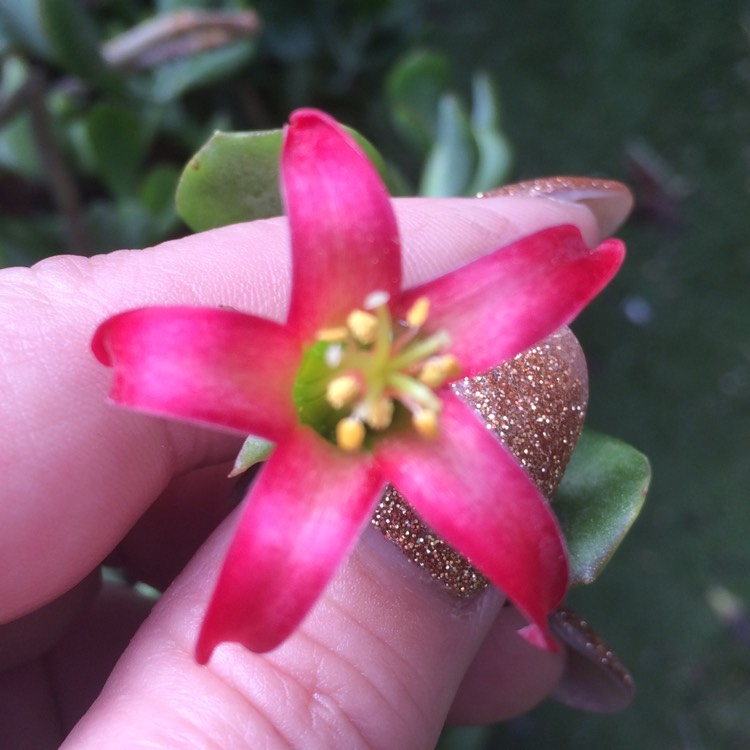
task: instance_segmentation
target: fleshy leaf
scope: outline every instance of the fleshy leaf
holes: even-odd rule
[[[82,3],[71,3],[66,0],[38,0],[38,10],[43,28],[55,58],[69,72],[76,74],[93,86],[120,95],[129,93],[128,80],[109,66],[101,54],[100,41],[92,15]]]
[[[249,221],[281,215],[283,211],[279,188],[279,166],[283,132],[279,130],[245,132],[228,132],[216,131],[187,164],[181,176],[176,193],[176,203],[179,214],[192,230],[201,231],[244,221]],[[356,132],[349,130],[383,178],[386,170],[383,159],[372,145]]]
[[[393,122],[401,133],[423,152],[428,152],[436,136],[438,105],[441,97],[450,86],[451,82],[450,64],[445,56],[434,53],[418,52],[408,56],[398,63],[388,77],[387,88]]]
[[[27,49],[35,55],[48,61],[53,57],[46,34],[42,24],[40,9],[40,0],[27,0],[23,2],[0,2],[0,23],[3,33],[9,43],[23,50]]]
[[[182,59],[177,59],[157,67],[153,74],[149,93],[156,102],[167,102],[175,100],[194,87],[205,86],[215,81],[225,80],[242,66],[248,64],[255,52],[256,43],[252,35],[214,49],[201,52]]]
[[[152,139],[152,130],[130,108],[103,103],[93,107],[85,119],[84,126],[87,143],[97,173],[114,195],[121,198],[133,194],[145,158]]]
[[[479,155],[477,143],[474,137],[469,119],[461,103],[455,95],[448,93],[441,98],[438,106],[436,139],[428,156],[423,172],[419,191],[420,195],[431,197],[445,197],[463,195],[468,187],[478,163]]]
[[[275,444],[271,441],[251,435],[247,437],[236,459],[229,477],[234,477],[243,473],[255,465],[264,461],[269,457]]]
[[[651,476],[649,460],[634,448],[619,440],[589,430],[585,430],[574,452],[553,505],[567,541],[570,558],[571,585],[590,584],[597,578],[638,516],[645,499]]]
[[[500,128],[499,110],[500,104],[490,76],[485,73],[476,73],[472,79],[472,101],[471,124],[479,152],[479,158],[472,182],[466,192],[471,195],[491,189],[506,182],[512,159],[510,143]]]
[[[230,133],[216,131],[188,163],[179,181],[176,196],[177,211],[192,230],[201,231],[242,221],[247,221],[279,215],[283,213],[278,185],[279,164],[282,136],[280,129],[262,132]]]

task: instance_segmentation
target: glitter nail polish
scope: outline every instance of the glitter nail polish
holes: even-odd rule
[[[566,176],[552,176],[534,179],[508,185],[482,193],[477,196],[481,198],[502,196],[513,197],[542,197],[586,205],[595,215],[599,224],[601,237],[610,236],[623,222],[633,208],[633,197],[629,189],[622,183],[613,180],[597,178]]]
[[[550,616],[550,629],[567,647],[568,657],[562,678],[550,697],[571,707],[598,713],[613,713],[624,709],[632,702],[635,692],[634,681],[628,669],[600,635],[593,630],[589,623],[569,608],[563,606]]]

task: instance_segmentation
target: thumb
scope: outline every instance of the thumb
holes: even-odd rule
[[[193,653],[201,619],[233,531],[233,517],[221,526],[166,594],[127,649],[101,695],[65,742],[64,748],[194,747],[433,748],[462,679],[500,611],[502,596],[492,588],[469,600],[457,600],[425,575],[374,529],[369,529],[300,629],[277,650],[257,655],[236,644],[219,645],[207,667],[196,664]],[[560,670],[534,668],[521,681],[531,700],[550,689]],[[514,663],[514,670],[524,671],[523,659]],[[541,653],[529,648],[531,658],[538,659]],[[558,654],[546,654],[550,661],[563,658]],[[508,628],[507,638],[521,640]],[[549,679],[549,686],[535,684]]]

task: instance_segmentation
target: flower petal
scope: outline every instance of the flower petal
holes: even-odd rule
[[[393,296],[401,289],[401,267],[398,229],[388,194],[376,171],[354,140],[331,118],[314,110],[298,110],[292,116],[286,132],[281,161],[283,192],[290,224],[293,259],[293,282],[288,323],[306,339],[322,327],[341,324],[351,310],[362,305],[367,295],[379,289]]]
[[[418,297],[427,296],[430,301],[430,316],[424,330],[446,329],[451,335],[450,351],[459,359],[464,376],[479,374],[525,350],[573,319],[614,276],[624,257],[624,246],[619,240],[609,239],[592,251],[585,244],[578,229],[573,226],[559,226],[544,230],[513,243],[439,278],[408,291],[392,302],[394,315],[403,316]]]
[[[121,404],[157,414],[205,422],[274,440],[286,433],[296,421],[292,398],[293,381],[301,354],[298,340],[279,324],[232,310],[188,307],[150,307],[122,313],[107,320],[96,331],[91,347],[98,359],[115,370],[111,398]]]
[[[369,520],[383,487],[383,481],[371,462],[343,454],[307,428],[300,428],[277,446],[258,478],[240,520],[206,615],[196,650],[197,661],[205,663],[216,645],[225,641],[239,642],[257,652],[267,651],[281,643],[299,624],[321,593]]]
[[[376,445],[375,457],[385,476],[399,490],[429,527],[464,555],[508,597],[536,628],[523,635],[553,650],[557,649],[547,629],[547,617],[564,597],[568,582],[567,557],[563,537],[549,505],[512,455],[485,427],[469,407],[451,393],[443,397],[439,435],[433,440],[424,439],[411,432],[385,438]]]

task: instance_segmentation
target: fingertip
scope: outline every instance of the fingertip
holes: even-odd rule
[[[633,195],[626,185],[613,180],[599,178],[568,176],[553,176],[533,179],[514,184],[507,185],[480,195],[479,197],[500,196],[522,196],[537,197],[586,206],[597,220],[600,239],[612,234],[620,227],[632,210],[634,201]]]
[[[578,227],[587,245],[593,247],[601,241],[600,229],[595,216],[586,205],[547,198],[520,196],[477,198],[403,198],[393,201],[403,239],[404,251],[404,275],[406,286],[414,286],[446,273],[530,234],[555,226],[574,225]]]

